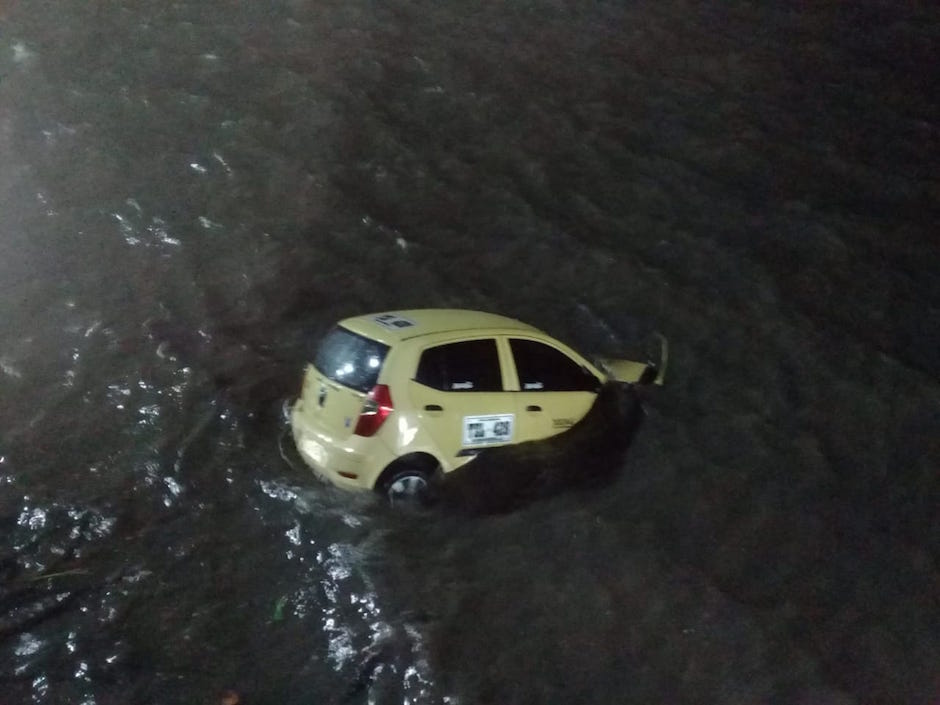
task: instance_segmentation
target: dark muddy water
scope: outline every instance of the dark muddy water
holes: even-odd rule
[[[219,703],[236,692],[242,703],[936,703],[940,697],[940,282],[937,55],[940,15],[930,3],[598,3],[314,2],[35,2],[0,2],[0,703]],[[646,419],[630,446],[539,459],[552,475],[603,475],[603,484],[524,492],[525,501],[488,506],[485,485],[469,504],[413,516],[322,486],[281,454],[282,408],[318,335],[344,314],[418,306],[478,307],[528,320],[588,351],[623,352],[657,329],[673,342],[668,385],[648,396]]]

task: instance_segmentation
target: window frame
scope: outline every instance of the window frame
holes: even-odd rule
[[[466,337],[444,340],[438,340],[420,347],[415,358],[415,366],[411,377],[411,381],[438,392],[448,394],[462,393],[475,394],[488,393],[492,394],[510,391],[507,386],[508,377],[507,376],[506,361],[500,336],[483,334],[470,337]],[[466,343],[471,343],[478,341],[492,341],[496,352],[496,360],[500,389],[441,389],[418,380],[418,371],[421,365],[422,358],[426,352],[435,348]]]
[[[513,390],[526,393],[583,393],[587,392],[596,394],[603,385],[603,380],[593,368],[591,364],[578,353],[559,342],[535,336],[515,334],[509,334],[502,337],[513,378]],[[543,345],[557,352],[562,355],[595,380],[594,384],[591,389],[561,390],[545,389],[523,389],[523,383],[512,347],[512,340],[519,340]]]

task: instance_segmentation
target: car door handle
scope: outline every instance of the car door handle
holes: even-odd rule
[[[424,409],[428,411],[443,411],[443,407],[439,405],[435,404],[429,404],[424,406]]]
[[[538,412],[542,411],[542,410],[541,406],[537,405],[529,405],[526,407],[526,411],[534,412]]]

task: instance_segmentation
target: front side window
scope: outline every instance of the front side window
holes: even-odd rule
[[[495,339],[483,339],[445,344],[426,349],[422,353],[415,378],[417,382],[442,391],[502,391],[502,383],[497,348]]]
[[[585,368],[557,349],[536,341],[521,339],[511,339],[510,344],[519,378],[520,388],[524,391],[596,391],[600,381]]]
[[[389,349],[387,345],[356,334],[337,325],[320,344],[314,362],[316,369],[330,379],[360,392],[369,392],[375,385],[387,353]]]

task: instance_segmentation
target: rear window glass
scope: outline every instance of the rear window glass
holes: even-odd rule
[[[334,381],[361,392],[369,392],[375,385],[389,348],[387,345],[353,333],[341,327],[335,327],[320,344],[314,362],[316,369],[329,378]]]
[[[471,392],[480,391],[502,391],[502,382],[496,342],[493,338],[446,344],[426,349],[421,356],[415,380],[420,383],[438,390]]]
[[[559,350],[536,341],[521,339],[511,339],[510,344],[518,373],[520,386],[523,391],[596,391],[599,383],[596,377]]]

